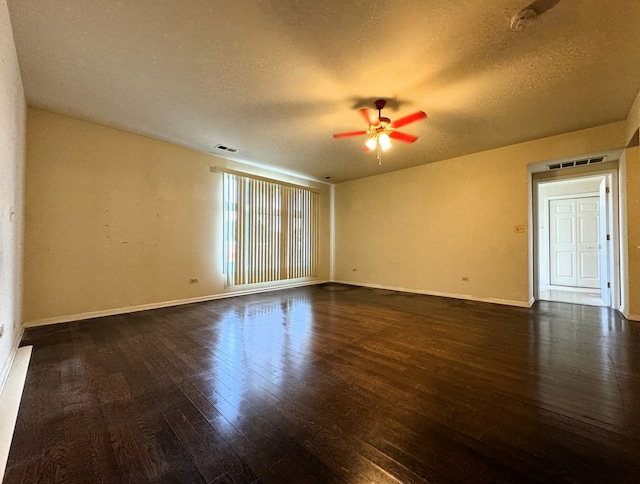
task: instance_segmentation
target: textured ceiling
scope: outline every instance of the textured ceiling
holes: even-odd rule
[[[521,32],[509,30],[510,18],[530,2],[515,0],[469,1],[303,0],[7,0],[28,104],[212,153],[217,143],[239,149],[233,158],[271,166],[334,182],[367,176],[524,141],[625,119],[640,85],[640,0],[536,0],[548,10]],[[356,109],[370,106],[379,96],[391,100],[384,114],[394,119],[421,109],[430,117],[401,129],[421,137],[415,144],[394,143],[378,166],[374,154],[360,150],[364,137],[333,140],[333,133],[367,128]]]

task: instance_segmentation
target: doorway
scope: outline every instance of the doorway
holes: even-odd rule
[[[615,233],[615,203],[612,192],[614,178],[612,172],[549,180],[541,179],[536,181],[535,225],[536,257],[536,299],[600,306],[615,306],[617,279],[616,252],[613,237]]]

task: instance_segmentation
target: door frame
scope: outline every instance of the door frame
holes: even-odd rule
[[[600,169],[588,170],[572,168],[555,172],[548,172],[530,171],[531,202],[529,215],[532,229],[530,232],[529,243],[532,250],[532,256],[530,260],[530,278],[532,298],[531,303],[540,299],[540,240],[539,188],[540,184],[589,178],[602,177],[606,179],[609,190],[605,197],[606,211],[606,230],[611,240],[603,241],[605,245],[607,267],[606,274],[607,280],[610,284],[609,301],[608,307],[620,309],[621,300],[620,265],[619,212],[618,185],[618,168],[617,163],[608,163]]]

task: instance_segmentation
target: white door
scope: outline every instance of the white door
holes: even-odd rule
[[[600,289],[602,285],[602,251],[600,223],[600,201],[598,196],[549,200],[549,230],[550,242],[549,246],[550,278],[550,283],[554,285]]]

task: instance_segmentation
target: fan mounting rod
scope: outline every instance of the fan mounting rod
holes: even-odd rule
[[[378,111],[378,117],[380,122],[385,123],[390,123],[390,119],[385,117],[381,117],[381,110],[384,108],[386,104],[386,100],[383,99],[379,99],[374,102],[375,107]]]

